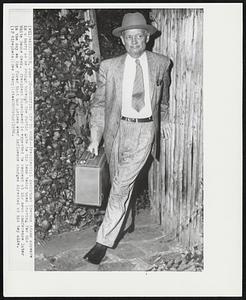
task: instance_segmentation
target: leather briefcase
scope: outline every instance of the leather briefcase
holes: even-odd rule
[[[89,152],[85,151],[79,160],[75,167],[75,203],[78,204],[93,206],[101,206],[103,200],[108,196],[110,185],[109,169],[104,150],[103,146],[99,151],[98,156],[95,156]]]

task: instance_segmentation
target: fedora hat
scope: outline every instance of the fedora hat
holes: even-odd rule
[[[129,29],[144,29],[148,31],[151,34],[155,33],[157,30],[154,26],[150,25],[147,24],[145,19],[143,15],[141,13],[137,12],[135,13],[129,13],[125,14],[123,18],[121,27],[115,28],[112,32],[113,35],[117,37],[120,37],[122,32]]]

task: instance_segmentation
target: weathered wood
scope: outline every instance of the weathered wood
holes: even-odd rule
[[[95,52],[95,57],[99,58],[100,60],[100,49],[98,35],[97,25],[96,14],[95,9],[89,9],[84,12],[85,19],[86,21],[90,21],[94,26],[90,29],[89,33],[88,33],[91,39],[90,48],[94,50]]]
[[[203,218],[202,214],[203,200],[203,151],[202,94],[202,78],[203,40],[202,36],[203,32],[203,10],[199,9],[153,9],[151,15],[154,25],[162,32],[161,36],[155,40],[154,51],[169,56],[173,62],[170,92],[170,122],[172,130],[171,138],[169,140],[162,142],[160,163],[154,162],[150,170],[149,179],[149,191],[153,213],[158,219],[158,209],[160,213],[159,220],[163,227],[164,232],[168,233],[173,232],[184,245],[190,246],[200,241],[203,231]]]
[[[90,39],[89,48],[95,52],[93,56],[95,59],[99,59],[100,61],[100,52],[98,34],[97,27],[96,14],[94,9],[89,9],[84,11],[81,15],[81,17],[83,20],[91,22],[91,23],[95,25],[87,31],[85,35],[89,35]],[[85,128],[87,124],[88,120],[88,109],[83,108],[82,100],[80,104],[76,109],[74,117],[75,121],[73,125],[76,135],[82,137],[81,132],[81,128]],[[93,71],[92,75],[85,74],[85,79],[91,82],[96,82],[96,73]],[[84,38],[83,34],[82,36],[82,40]],[[87,56],[86,55],[85,52],[83,55]],[[84,112],[87,111],[86,113]]]

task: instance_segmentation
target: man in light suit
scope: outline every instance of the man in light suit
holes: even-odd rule
[[[169,93],[170,78],[169,73],[170,59],[165,56],[147,51],[145,49],[150,37],[157,29],[151,25],[147,24],[143,15],[139,13],[128,13],[123,17],[122,26],[113,30],[113,35],[120,37],[127,53],[121,56],[102,61],[99,71],[97,83],[97,89],[91,107],[91,143],[88,150],[96,155],[98,154],[98,146],[103,136],[105,151],[110,168],[111,188],[104,220],[99,229],[96,244],[84,257],[91,263],[99,264],[105,255],[108,247],[113,247],[126,222],[126,217],[129,210],[129,204],[135,180],[146,161],[150,153],[158,160],[158,145],[160,138],[160,131],[163,138],[168,138],[170,131],[168,119]],[[131,231],[131,227],[127,230]]]

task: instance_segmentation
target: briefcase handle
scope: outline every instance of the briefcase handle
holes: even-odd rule
[[[80,156],[79,160],[79,164],[85,164],[89,159],[93,159],[95,156],[95,154],[90,152],[91,151],[85,150],[83,154]],[[82,158],[83,155],[83,160]]]

